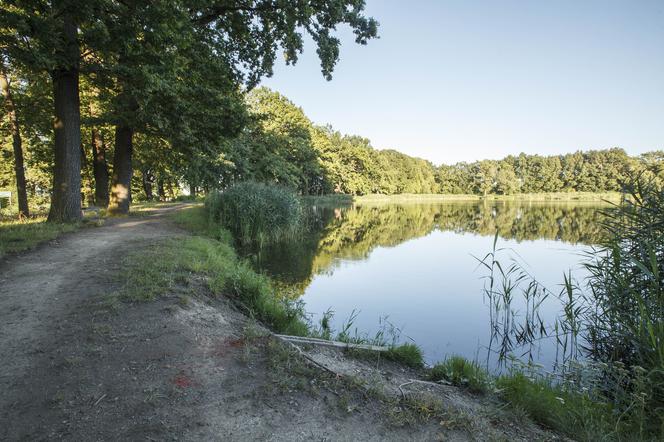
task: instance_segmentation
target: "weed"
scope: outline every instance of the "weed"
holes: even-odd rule
[[[466,387],[473,392],[482,393],[486,392],[490,385],[490,378],[488,373],[476,363],[459,356],[452,356],[439,363],[435,364],[429,372],[429,378],[434,381],[446,380],[455,385]]]

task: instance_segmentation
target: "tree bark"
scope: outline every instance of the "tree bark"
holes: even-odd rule
[[[133,144],[133,129],[125,125],[117,125],[115,131],[115,149],[113,161],[113,169],[111,189],[111,194],[109,206],[109,213],[113,215],[124,214],[128,214],[131,200],[131,180],[133,172],[132,164]]]
[[[142,180],[142,184],[147,201],[151,201],[153,200],[152,177],[149,170],[143,170],[141,173]]]
[[[70,61],[69,65],[60,66],[51,72],[53,84],[54,110],[54,151],[53,190],[48,221],[53,222],[74,222],[82,219],[81,202],[81,147],[79,85],[79,71],[78,64],[80,53],[77,38],[77,26],[70,14],[65,12],[63,16],[63,32],[64,48],[61,55]]]
[[[166,199],[166,194],[164,186],[164,182],[163,178],[159,177],[157,181],[157,188],[159,201],[165,201]]]
[[[29,216],[29,211],[25,176],[23,152],[19,121],[10,88],[6,67],[0,58],[0,88],[4,97],[6,107],[10,123],[10,129],[12,136],[12,141],[14,157],[14,166],[17,190],[18,210],[19,219],[20,218]]]
[[[95,129],[92,129],[92,148],[93,172],[95,184],[95,204],[99,207],[107,207],[109,203],[109,177],[108,166],[106,158],[106,146],[104,140],[103,134]]]

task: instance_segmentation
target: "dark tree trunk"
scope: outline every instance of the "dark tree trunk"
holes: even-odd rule
[[[132,165],[133,143],[133,129],[124,125],[117,125],[115,131],[115,149],[113,161],[113,169],[111,189],[111,194],[109,206],[109,213],[115,215],[128,213],[131,201],[131,180],[133,172]]]
[[[190,196],[193,198],[197,197],[196,196],[197,190],[196,185],[192,184],[190,184]]]
[[[104,140],[103,134],[95,129],[92,129],[92,150],[93,170],[95,185],[95,204],[99,207],[107,207],[109,203],[109,177],[108,166],[106,158],[106,146]]]
[[[145,170],[141,172],[142,184],[146,198],[149,202],[153,200],[152,177],[149,170]]]
[[[160,201],[165,201],[166,199],[166,195],[164,186],[164,182],[163,178],[159,177],[157,181],[157,185],[158,197]]]
[[[81,175],[80,171],[81,159],[81,148],[79,86],[79,75],[78,64],[80,53],[77,38],[77,26],[70,14],[66,11],[63,15],[63,35],[64,47],[61,54],[69,63],[58,67],[51,72],[54,92],[54,151],[53,190],[48,221],[55,222],[74,222],[82,219],[81,202]]]
[[[18,207],[19,211],[18,214],[20,218],[29,216],[29,212],[26,185],[22,144],[19,122],[8,79],[6,68],[2,60],[0,58],[0,86],[5,102],[10,123],[10,130],[12,135],[14,158],[14,164],[17,192]]]

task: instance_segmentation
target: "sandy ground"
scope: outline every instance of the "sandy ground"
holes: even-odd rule
[[[189,284],[154,302],[134,304],[112,302],[126,253],[184,233],[169,223],[164,213],[177,207],[158,210],[153,216],[108,220],[103,227],[87,228],[42,245],[30,252],[6,257],[0,261],[0,440],[67,440],[78,441],[115,440],[220,440],[229,441],[260,440],[286,441],[299,440],[553,440],[557,437],[503,410],[489,400],[472,396],[453,387],[409,382],[419,374],[373,358],[349,358],[343,351],[306,347],[309,356],[338,375],[316,367],[237,310],[229,299],[209,299],[204,281],[193,277]]]

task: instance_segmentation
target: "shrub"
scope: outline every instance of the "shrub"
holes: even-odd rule
[[[205,206],[212,221],[220,223],[234,234],[236,240],[242,244],[248,244],[255,243],[259,245],[276,241],[287,238],[297,233],[302,229],[303,221],[303,211],[301,203],[297,195],[291,190],[281,186],[264,184],[253,182],[242,182],[231,187],[222,192],[212,192],[206,200]]]

